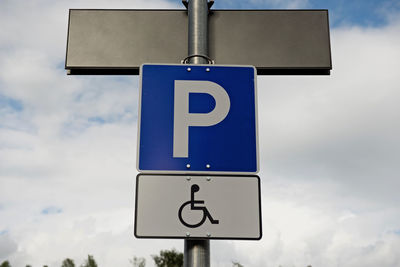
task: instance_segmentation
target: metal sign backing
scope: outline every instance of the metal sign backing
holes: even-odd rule
[[[331,58],[328,15],[328,10],[211,10],[209,18],[209,55],[217,64],[252,65],[256,67],[258,74],[329,74],[331,68]],[[106,10],[70,9],[66,61],[65,67],[72,74],[138,74],[140,65],[147,62],[168,63],[180,63],[188,54],[188,18],[186,10]]]

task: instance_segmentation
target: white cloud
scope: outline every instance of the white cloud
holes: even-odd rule
[[[268,89],[264,91],[260,90],[260,99],[264,99],[263,109],[260,118],[266,122],[261,124],[261,130],[264,134],[262,143],[267,152],[265,160],[270,167],[281,168],[281,172],[308,179],[337,179],[346,187],[355,188],[371,197],[398,200],[393,190],[398,185],[396,170],[398,170],[396,155],[399,150],[399,125],[394,122],[399,119],[400,109],[396,103],[400,96],[397,85],[397,78],[399,66],[398,59],[400,54],[397,48],[400,42],[400,38],[394,33],[398,31],[398,24],[382,29],[340,29],[332,31],[333,64],[334,68],[330,77],[308,77],[290,78],[276,77],[268,79]],[[282,165],[291,166],[283,170]],[[263,78],[259,84],[265,83]],[[308,177],[304,177],[305,172]]]
[[[399,23],[380,29],[343,28],[332,30],[333,69],[330,77],[259,77],[259,95],[262,169],[264,229],[267,228],[261,245],[238,245],[238,251],[253,251],[251,258],[244,256],[243,262],[249,262],[249,266],[345,266],[370,266],[374,265],[397,266],[400,260],[396,252],[399,248],[400,236],[391,230],[399,228],[398,220],[400,213],[398,206],[398,158],[400,139],[400,127],[398,123],[400,111],[397,101],[400,97],[398,88],[399,52],[400,39],[398,35]],[[261,255],[273,247],[277,249],[272,257],[261,256],[255,265],[253,255]]]
[[[0,258],[6,258],[17,250],[17,244],[11,239],[7,233],[8,232],[2,232],[4,233],[0,233]]]

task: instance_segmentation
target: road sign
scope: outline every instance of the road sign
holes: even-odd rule
[[[141,67],[140,109],[138,131],[138,171],[177,172],[237,173],[234,176],[186,176],[174,174],[165,179],[165,175],[138,175],[136,188],[135,233],[137,237],[155,237],[197,239],[185,241],[185,266],[209,266],[209,241],[204,239],[216,238],[225,239],[261,239],[260,187],[259,176],[237,176],[241,173],[253,173],[258,171],[258,149],[255,69],[223,66],[152,66],[146,65]],[[138,74],[138,66],[147,62],[169,63],[189,59],[189,63],[202,63],[202,59],[210,57],[220,64],[255,65],[259,74],[329,74],[332,67],[329,34],[328,10],[208,10],[214,1],[201,0],[185,2],[188,10],[70,10],[65,67],[69,74]]]
[[[260,188],[260,180],[258,176],[208,176],[139,174],[137,178],[136,191],[135,226],[135,236],[139,238],[187,238],[226,239],[261,239],[262,234]]]
[[[160,65],[146,64],[141,67],[140,104],[138,127],[138,141],[137,170],[144,172],[182,172],[225,173],[246,174],[258,172],[258,148],[256,94],[256,72],[254,67],[250,66],[192,65]]]
[[[259,74],[329,74],[332,65],[331,60],[328,15],[328,10],[211,10],[209,18],[209,56],[219,64],[252,65],[256,66]],[[144,63],[154,62],[161,63],[178,63],[187,56],[188,46],[188,10],[97,10],[71,9],[69,16],[69,22],[66,63],[65,67],[73,74],[138,74],[139,66]]]

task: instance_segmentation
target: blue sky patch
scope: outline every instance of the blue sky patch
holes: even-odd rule
[[[368,27],[378,27],[385,26],[389,22],[388,18],[392,15],[400,12],[400,0],[353,0],[349,1],[345,0],[312,0],[296,1],[284,0],[280,1],[264,0],[254,0],[250,1],[234,0],[217,0],[213,6],[213,9],[329,9],[331,27],[337,27],[345,25]]]
[[[400,12],[400,1],[386,0],[356,0],[352,1],[340,0],[328,0],[324,1],[316,0],[309,0],[311,8],[320,9],[329,9],[331,24],[332,27],[344,25],[354,25],[366,27],[379,27],[384,26],[388,23],[388,19],[391,14]]]
[[[4,107],[13,110],[11,111],[15,111],[19,112],[23,110],[23,105],[21,101],[8,97],[0,93],[0,109],[3,109]]]
[[[103,124],[107,122],[104,118],[97,116],[96,117],[92,117],[88,118],[88,121],[92,123],[101,124]]]
[[[129,110],[125,110],[123,111],[125,112],[121,113],[110,114],[106,116],[96,116],[90,117],[86,120],[91,124],[95,124],[100,125],[108,123],[115,123],[120,121],[125,117],[123,116],[127,114],[125,113],[131,113],[133,112]],[[87,125],[88,127],[91,125]]]
[[[46,215],[58,214],[63,212],[64,211],[60,208],[52,206],[51,206],[44,208],[41,212],[41,214]]]

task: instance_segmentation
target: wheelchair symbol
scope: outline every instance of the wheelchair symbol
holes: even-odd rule
[[[197,206],[194,204],[204,204],[204,200],[195,200],[194,194],[200,190],[200,187],[196,184],[195,184],[191,186],[191,198],[188,202],[183,203],[179,209],[178,216],[181,223],[187,227],[194,228],[201,226],[205,221],[208,218],[212,224],[219,224],[219,220],[217,220],[213,219],[207,208],[204,206]],[[190,210],[200,210],[203,212],[203,216],[201,220],[197,223],[192,224],[188,223],[183,219],[182,214],[184,207],[188,206],[189,204],[190,206]]]

